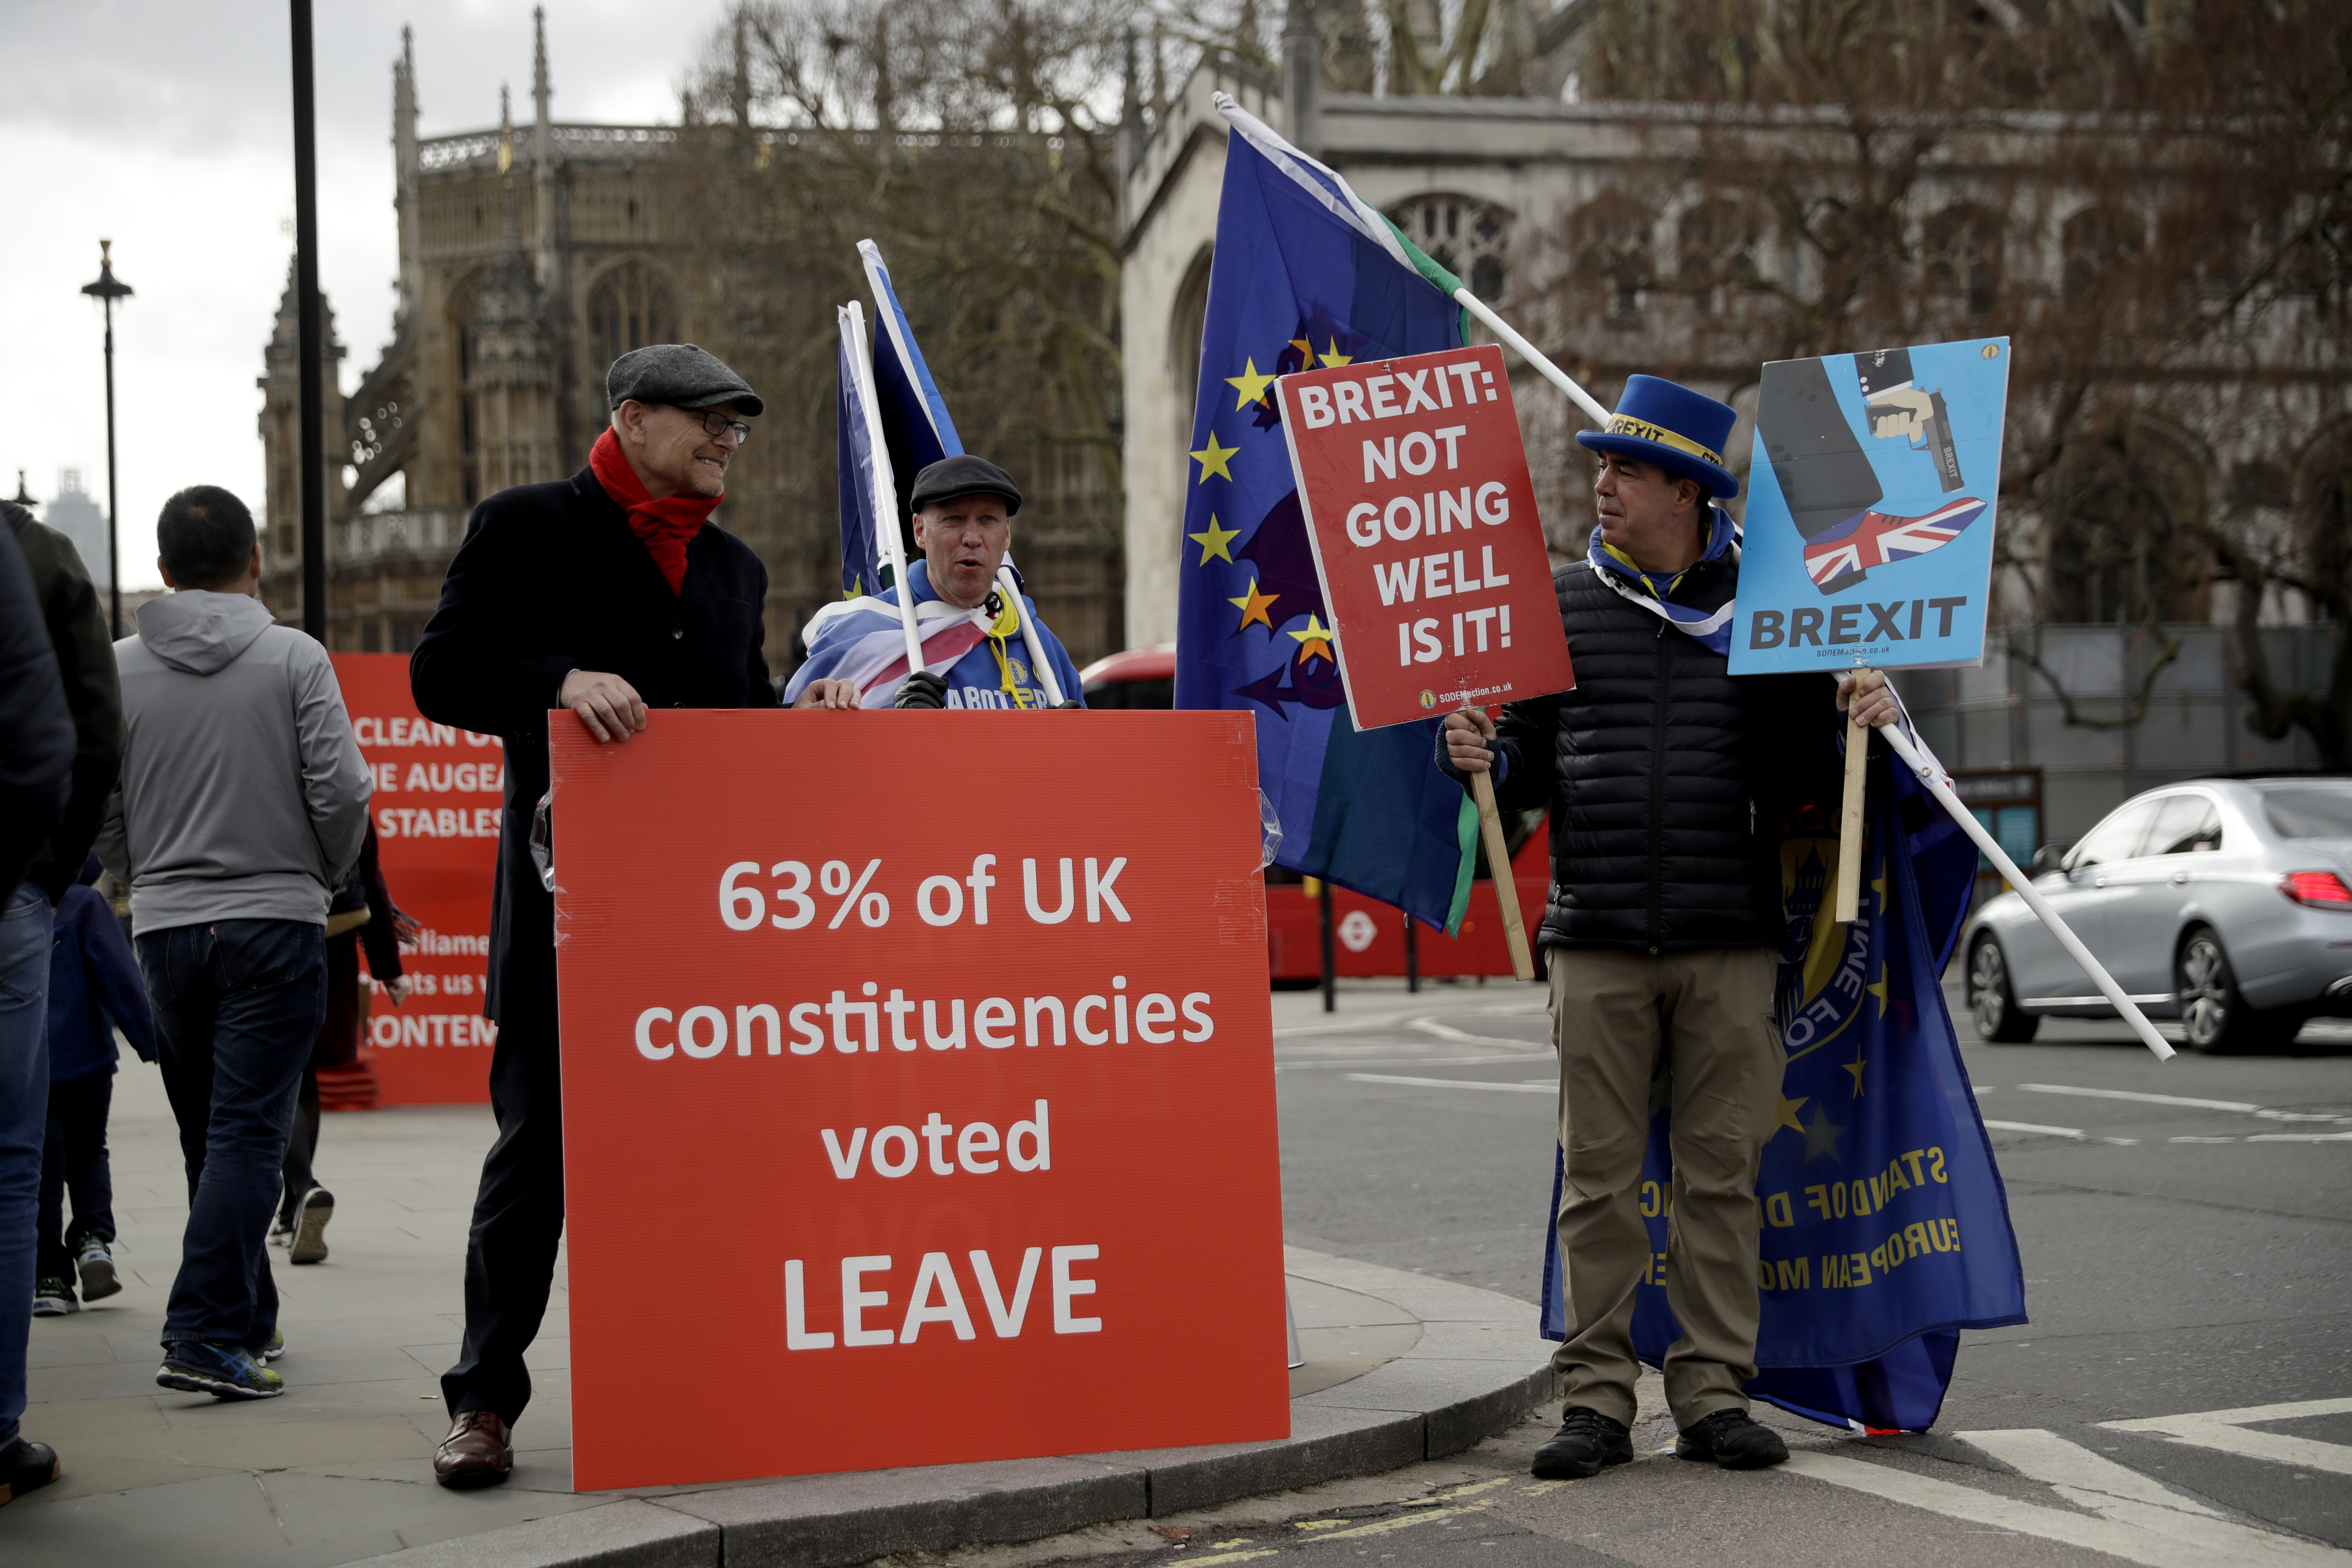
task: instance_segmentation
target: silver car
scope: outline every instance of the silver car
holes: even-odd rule
[[[2182,1020],[2188,1046],[2203,1053],[2232,1053],[2284,1045],[2313,1016],[2352,1016],[2352,779],[2284,778],[2251,781],[2201,780],[2152,790],[2125,803],[2070,847],[2046,847],[2035,856],[2033,885],[2145,1012]],[[2032,1040],[2041,1016],[2113,1017],[2114,1010],[2013,890],[1989,900],[1970,919],[1963,942],[1969,1000],[1978,1029],[1990,1041]]]

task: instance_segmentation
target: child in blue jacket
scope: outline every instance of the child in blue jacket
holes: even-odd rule
[[[57,907],[48,997],[49,1104],[37,1223],[36,1317],[77,1312],[76,1274],[82,1301],[101,1300],[121,1290],[110,1248],[116,1236],[106,1135],[118,1050],[111,1031],[119,1026],[143,1061],[157,1059],[152,1023],[140,970],[115,912],[93,887],[100,868],[94,855]],[[67,1191],[73,1209],[70,1227],[60,1226]]]

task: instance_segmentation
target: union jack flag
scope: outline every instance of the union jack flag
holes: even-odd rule
[[[1814,537],[1804,548],[1804,561],[1809,575],[1824,593],[1835,593],[1858,582],[1869,569],[1929,552],[1948,542],[1986,511],[1986,501],[1960,497],[1921,517],[1906,518],[1867,510]]]

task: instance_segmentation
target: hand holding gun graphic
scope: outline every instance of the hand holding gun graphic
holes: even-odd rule
[[[1864,406],[1874,437],[1906,439],[1915,450],[1927,449],[1937,468],[1942,489],[1948,493],[1960,489],[1962,483],[1946,403],[1940,391],[1927,394],[1908,385],[1873,395]]]

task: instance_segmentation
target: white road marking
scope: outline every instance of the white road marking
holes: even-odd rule
[[[1990,1130],[2052,1136],[2123,1146],[2134,1146],[2139,1142],[2137,1139],[2110,1137],[2086,1133],[2084,1130],[1988,1119],[1981,1123]]]
[[[1442,1023],[1433,1018],[1418,1018],[1411,1021],[1408,1026],[1452,1042],[1508,1047],[1528,1052],[1551,1052],[1555,1047],[1549,1042],[1533,1042],[1504,1037],[1473,1034]]]
[[[2157,1434],[2175,1441],[2258,1459],[2343,1475],[2352,1475],[2352,1447],[2276,1434],[2246,1430],[2247,1424],[2352,1413],[2352,1399],[2327,1399],[2103,1423],[2107,1429]]]
[[[2293,1122],[2308,1121],[2337,1123],[2352,1119],[2332,1113],[2293,1112],[2270,1109],[2251,1103],[2095,1088],[2046,1084],[2021,1084],[2014,1087],[2022,1091],[2121,1100],[2247,1114],[2266,1120]]]
[[[2249,1135],[2244,1141],[2252,1142],[2352,1142],[2352,1131],[2333,1133],[2272,1133]]]
[[[1405,1086],[1493,1091],[1557,1094],[1557,1083],[1548,1080],[1531,1083],[1501,1083],[1350,1072],[1343,1076],[1350,1081]]]
[[[2153,1504],[2100,1493],[2103,1504],[2097,1516],[2073,1513],[1880,1465],[1810,1451],[1792,1452],[1784,1468],[1789,1472],[1956,1519],[2103,1552],[2153,1568],[2286,1568],[2290,1564],[2340,1568],[2352,1563],[2352,1554]]]

